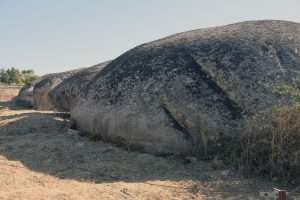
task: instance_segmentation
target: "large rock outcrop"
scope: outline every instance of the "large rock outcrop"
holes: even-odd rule
[[[75,106],[80,94],[91,80],[93,79],[95,75],[99,72],[106,66],[110,63],[108,62],[104,62],[88,68],[84,69],[80,71],[74,75],[66,79],[56,87],[49,92],[49,96],[52,103],[55,107],[57,109],[61,111],[65,111],[67,112],[69,111]]]
[[[52,90],[66,79],[70,77],[80,71],[81,70],[72,70],[74,71],[70,71],[59,73],[51,74],[44,76],[41,80],[34,84],[33,93],[33,104],[35,109],[40,110],[57,110],[57,109],[52,103],[49,96],[49,92]]]
[[[166,154],[170,153],[181,154],[187,154],[195,152],[203,153],[213,145],[216,138],[225,135],[234,135],[239,133],[239,129],[246,118],[254,114],[280,104],[287,103],[289,99],[275,93],[273,88],[294,82],[300,71],[300,24],[282,21],[251,21],[226,26],[202,29],[178,34],[136,47],[117,58],[101,71],[94,78],[80,94],[80,101],[71,111],[71,116],[76,122],[78,128],[91,134],[100,136],[105,140],[123,144],[142,149],[148,152]]]

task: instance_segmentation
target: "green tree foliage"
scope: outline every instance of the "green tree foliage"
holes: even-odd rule
[[[21,71],[15,68],[10,68],[8,69],[1,69],[0,72],[0,81],[2,84],[6,84],[10,85],[14,84],[15,85],[24,85],[28,84],[33,81],[37,79],[38,77],[34,72],[33,70],[23,70]]]

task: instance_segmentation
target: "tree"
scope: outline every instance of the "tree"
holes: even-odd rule
[[[7,69],[7,73],[9,77],[8,85],[9,84],[22,84],[22,76],[19,70],[14,68],[15,67],[11,67],[13,68]]]
[[[2,83],[6,83],[6,85],[9,81],[9,76],[5,70],[3,69],[1,69],[0,72],[0,82]]]
[[[6,84],[14,84],[21,85],[28,84],[37,79],[38,77],[34,72],[33,70],[23,70],[21,71],[17,69],[12,67],[13,68],[5,69],[1,69],[0,72],[0,82]]]
[[[22,73],[23,77],[22,81],[24,85],[30,84],[30,83],[38,78],[37,74],[36,76],[33,70],[24,70],[20,73]]]

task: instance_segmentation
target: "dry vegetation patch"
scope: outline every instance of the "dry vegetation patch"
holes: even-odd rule
[[[300,104],[296,104],[294,105],[275,108],[269,112],[262,113],[254,117],[247,125],[245,133],[242,139],[242,148],[241,159],[244,169],[248,172],[263,175],[268,175],[273,179],[293,183],[299,183],[300,179]]]

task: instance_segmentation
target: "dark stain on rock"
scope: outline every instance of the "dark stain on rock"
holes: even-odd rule
[[[176,117],[173,116],[172,112],[170,112],[170,111],[164,103],[163,105],[161,105],[162,108],[166,115],[170,120],[172,124],[173,128],[181,132],[182,134],[183,132],[184,139],[188,140],[192,139],[192,138],[187,128],[182,125],[181,124],[181,123],[177,121]]]

